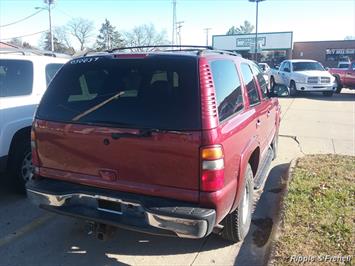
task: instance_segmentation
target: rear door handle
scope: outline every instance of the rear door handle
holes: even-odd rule
[[[261,122],[258,118],[256,125],[258,128],[261,124]]]

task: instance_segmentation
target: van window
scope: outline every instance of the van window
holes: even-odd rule
[[[218,108],[219,120],[222,121],[237,112],[243,109],[243,100],[241,88],[241,84],[239,78],[234,62],[229,60],[217,60],[211,62],[211,66],[214,83],[216,92],[217,104]]]
[[[249,65],[244,63],[242,64],[241,65],[241,70],[245,86],[246,86],[249,102],[250,105],[252,106],[257,104],[260,103],[260,98],[255,81],[254,81],[252,72]]]
[[[119,59],[108,57],[98,57],[98,60],[89,60],[83,63],[76,63],[82,61],[72,61],[65,65],[58,73],[50,84],[38,108],[37,118],[47,120],[70,123],[70,122],[133,128],[147,128],[177,130],[194,130],[201,129],[201,121],[197,73],[197,58],[189,57],[170,58],[161,56],[149,56],[141,59]],[[73,118],[92,108],[96,109],[78,120]],[[124,94],[119,97],[101,106],[101,104],[120,92]],[[99,104],[100,108],[93,108]]]
[[[25,95],[29,95],[32,93],[33,79],[33,65],[31,61],[23,60],[14,60],[0,59],[0,97],[20,96]]]

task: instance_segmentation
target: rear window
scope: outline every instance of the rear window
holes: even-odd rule
[[[0,59],[0,97],[20,96],[24,95],[28,95],[32,93],[33,77],[33,65],[31,61],[23,60],[14,60]]]
[[[63,65],[64,64],[56,64],[52,63],[54,64],[47,64],[45,69],[46,77],[46,82],[47,86],[48,86],[50,82],[53,78],[54,76]]]
[[[197,72],[197,59],[192,57],[174,57],[150,56],[142,59],[117,59],[106,57],[98,57],[92,60],[74,60],[64,66],[50,84],[42,100],[37,113],[37,118],[52,121],[86,123],[101,125],[140,128],[151,128],[177,130],[196,130],[201,128]],[[111,99],[120,92],[120,97]]]

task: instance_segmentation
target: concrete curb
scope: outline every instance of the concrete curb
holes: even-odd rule
[[[275,259],[274,261],[275,251],[275,246],[278,239],[280,235],[282,230],[285,211],[285,199],[288,193],[289,185],[289,184],[292,179],[292,174],[297,164],[298,160],[298,158],[294,158],[290,163],[287,171],[285,176],[284,176],[283,180],[285,183],[281,193],[281,199],[279,202],[279,211],[277,215],[275,216],[274,225],[271,232],[270,236],[270,240],[271,242],[270,247],[266,255],[266,261],[265,265],[271,266],[275,265]]]

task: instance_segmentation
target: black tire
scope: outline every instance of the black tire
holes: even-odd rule
[[[251,221],[253,202],[254,183],[253,180],[253,173],[250,165],[248,163],[245,175],[245,188],[242,193],[240,202],[238,208],[234,211],[226,216],[222,222],[223,227],[222,234],[222,238],[223,238],[234,243],[238,242],[244,239],[248,232],[250,227]],[[245,196],[246,191],[247,195]]]
[[[275,160],[277,158],[278,150],[278,133],[277,131],[274,137],[271,146],[272,144],[273,156],[272,160]]]
[[[341,83],[340,78],[337,76],[335,76],[336,82],[337,84],[335,93],[336,92],[337,93],[341,93],[341,91],[343,87]]]
[[[333,95],[333,91],[326,91],[328,92],[323,92],[323,95],[327,97],[332,97]]]
[[[297,91],[296,86],[294,81],[291,81],[289,89],[289,96],[291,97],[295,97],[297,95]]]
[[[28,167],[28,160],[31,160],[31,149],[29,140],[17,139],[15,145],[11,151],[10,155],[9,168],[9,172],[11,176],[11,180],[17,191],[21,192],[25,192],[25,186],[26,182],[32,178],[32,164]]]

